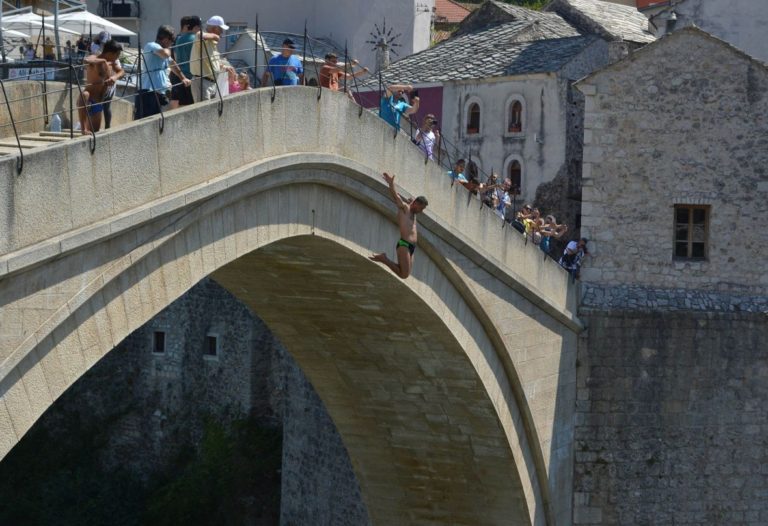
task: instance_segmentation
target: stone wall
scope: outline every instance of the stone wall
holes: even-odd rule
[[[644,285],[653,288],[679,288],[747,295],[764,294],[768,289],[768,273],[764,271],[765,248],[768,243],[768,230],[763,227],[765,201],[768,194],[768,71],[764,65],[696,28],[679,30],[578,83],[585,96],[582,233],[591,240],[592,255],[582,272],[582,280],[604,286]],[[673,258],[675,209],[675,204],[710,206],[706,257],[702,262]]]
[[[267,426],[281,426],[283,430],[283,463],[281,475],[281,525],[310,524],[361,525],[369,523],[365,506],[344,445],[322,403],[299,368],[262,321],[214,281],[207,278],[130,336],[99,362],[52,406],[37,424],[56,436],[57,421],[77,415],[83,427],[107,425],[105,446],[95,453],[107,469],[124,468],[145,478],[163,470],[188,443],[198,443],[202,437],[205,419],[212,416],[223,423],[250,416]],[[220,354],[216,357],[205,356],[205,337],[210,334],[218,334]],[[157,331],[165,331],[165,353],[153,353],[153,336]]]
[[[715,2],[704,0],[685,0],[676,2],[673,9],[676,17],[674,28],[678,29],[693,25],[726,41],[764,62],[768,62],[768,48],[765,44],[765,28],[768,23],[768,4],[762,0],[740,0],[736,2]],[[653,20],[662,35],[667,29],[666,20],[668,16],[666,12],[659,20]]]
[[[768,523],[768,359],[768,325],[765,314],[655,311],[582,309],[580,315],[589,328],[580,342],[578,358],[574,524],[648,526],[664,524],[689,525],[763,525]]]

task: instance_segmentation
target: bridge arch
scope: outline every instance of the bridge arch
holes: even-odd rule
[[[539,436],[552,421],[533,421],[526,397],[549,382],[554,372],[545,371],[522,386],[496,318],[489,311],[511,308],[509,301],[522,303],[515,308],[529,313],[537,308],[553,321],[545,323],[547,333],[576,331],[556,292],[553,299],[457,238],[446,223],[446,202],[454,207],[449,223],[477,213],[460,188],[452,188],[447,177],[424,178],[422,183],[442,195],[435,207],[441,215],[424,214],[414,275],[405,282],[365,258],[371,251],[391,250],[397,237],[393,207],[375,169],[338,154],[286,152],[244,165],[215,179],[168,194],[146,206],[128,210],[111,224],[106,233],[79,232],[80,243],[66,243],[67,251],[42,258],[0,283],[2,305],[24,300],[31,290],[51,291],[57,283],[75,284],[56,300],[57,310],[34,327],[0,364],[0,456],[4,455],[58,396],[109,350],[208,274],[256,310],[281,338],[317,388],[346,442],[374,523],[450,522],[532,524],[553,523],[547,455]],[[307,307],[301,291],[310,298],[331,297],[338,308],[352,308],[375,335],[373,342],[362,333],[353,333],[375,360],[338,345],[343,337],[328,320],[309,340],[322,352],[312,352],[297,330],[297,320],[279,315]],[[351,366],[344,372],[329,370],[324,358],[339,350],[346,351]],[[386,329],[388,311],[409,313],[395,332]],[[291,276],[302,276],[289,294],[280,295],[280,284]],[[254,267],[272,275],[252,291]],[[310,327],[323,312],[309,309],[299,323]],[[382,389],[364,388],[372,372],[380,374]],[[359,414],[358,406],[381,411],[379,419]],[[284,309],[269,310],[269,300],[285,302]],[[502,245],[500,255],[521,248]],[[382,423],[383,432],[373,433],[368,427]],[[368,401],[369,406],[349,404],[350,399]],[[494,215],[480,216],[490,224]]]

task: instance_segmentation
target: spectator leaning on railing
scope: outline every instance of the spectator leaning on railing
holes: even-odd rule
[[[290,38],[286,38],[282,44],[281,54],[273,57],[269,60],[268,69],[263,73],[262,85],[267,86],[271,76],[276,86],[286,86],[303,84],[304,76],[304,71],[302,63],[300,59],[294,55],[295,43]]]
[[[430,160],[434,160],[434,155],[436,147],[439,143],[440,132],[437,128],[438,122],[433,114],[429,114],[424,117],[422,125],[417,131],[415,136],[414,141]]]
[[[175,31],[172,26],[164,25],[157,30],[156,40],[145,45],[142,55],[144,64],[141,75],[141,88],[136,99],[135,112],[135,120],[160,113],[160,106],[167,103],[165,92],[170,84],[167,71],[169,67],[180,78],[185,85],[189,85],[191,81],[185,77],[171,56],[171,50],[175,37]]]
[[[193,79],[190,60],[191,60],[193,44],[196,38],[196,33],[200,31],[202,22],[199,16],[183,16],[180,24],[181,30],[176,39],[173,54],[174,59],[186,78]],[[183,106],[194,104],[194,98],[192,92],[192,87],[184,84],[179,77],[172,73],[170,77],[171,85],[171,109]],[[211,39],[217,36],[213,34],[207,34]]]
[[[447,174],[452,180],[457,182],[463,184],[467,182],[464,172],[466,163],[464,159],[458,159],[455,164],[453,170],[447,172]]]
[[[405,99],[404,94],[413,92],[413,86],[395,84],[387,87],[380,101],[379,116],[399,131],[400,127],[400,122],[403,115],[408,116],[417,112],[420,104],[419,97],[415,91],[411,99],[412,104],[408,104]]]
[[[568,243],[561,258],[560,257],[559,263],[562,267],[569,271],[575,279],[579,278],[580,268],[584,257],[590,254],[589,253],[587,247],[588,240],[586,238],[582,238],[578,241],[574,240]]]
[[[195,78],[192,93],[195,103],[217,97],[217,76],[219,72],[224,71],[231,75],[235,73],[233,68],[224,64],[218,51],[217,45],[224,31],[230,29],[221,16],[212,16],[207,20],[205,32],[198,32],[192,45],[191,54],[191,65],[190,69]]]
[[[350,72],[346,72],[344,67],[338,65],[338,56],[334,53],[329,53],[325,55],[325,62],[319,72],[319,78],[320,86],[327,88],[333,91],[339,91],[341,86],[340,81],[345,78],[349,80],[369,72],[369,68],[365,67],[355,72],[353,70],[355,66],[359,65],[358,61],[353,59],[350,63]]]
[[[546,253],[549,253],[551,249],[551,239],[559,239],[569,230],[566,224],[557,224],[555,217],[552,215],[547,215],[543,225],[540,229],[539,232],[541,236],[541,240],[539,244],[540,249]]]

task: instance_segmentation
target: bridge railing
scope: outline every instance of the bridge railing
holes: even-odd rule
[[[12,105],[35,99],[36,94],[9,100],[4,83],[0,81],[10,122],[0,125],[0,130],[10,127],[18,147],[17,172],[21,174],[24,164],[24,149],[17,125],[37,119],[49,124],[53,119],[53,112],[49,111],[47,95],[64,94],[68,99],[68,127],[65,132],[71,139],[87,126],[90,137],[90,150],[92,154],[98,149],[98,138],[91,113],[99,106],[120,101],[141,104],[136,98],[136,92],[148,91],[155,97],[159,111],[159,133],[163,133],[165,126],[164,93],[167,87],[154,86],[154,74],[160,71],[146,68],[148,63],[146,54],[142,49],[124,52],[121,58],[125,63],[125,76],[108,102],[84,100],[86,64],[78,64],[71,58],[65,63],[53,61],[42,73],[43,96],[40,113],[20,120],[13,117]],[[266,75],[270,54],[268,40],[274,47],[276,41],[284,37],[291,37],[299,41],[305,80],[317,81],[317,100],[322,97],[324,90],[320,85],[321,58],[317,49],[329,50],[329,43],[309,37],[306,27],[302,35],[279,32],[261,32],[257,18],[255,31],[248,30],[227,34],[226,38],[233,39],[248,36],[253,45],[241,45],[219,55],[248,75],[251,84],[257,88],[269,89],[272,103],[279,95],[274,75]],[[487,173],[472,160],[471,153],[464,157],[460,148],[441,135],[431,157],[426,150],[415,145],[423,154],[425,163],[435,163],[445,172],[452,171],[458,158],[464,158],[473,180],[487,186],[481,191],[488,191],[488,187],[494,184],[491,173]],[[197,66],[201,73],[207,68],[212,71],[216,68],[217,57],[211,56],[206,46],[199,46],[199,54],[176,64],[183,68]],[[343,90],[352,95],[359,95],[356,75],[347,75],[352,63],[346,49],[333,51],[343,59]],[[218,82],[213,83],[219,117],[224,111],[225,89]],[[64,72],[69,80],[63,88],[49,90],[47,84],[49,76],[57,76]],[[411,140],[415,137],[417,125],[409,118],[403,131]],[[512,219],[517,211],[517,192],[512,191]],[[252,64],[238,62],[245,53],[253,57]],[[200,90],[198,99],[204,99],[203,82],[193,87]],[[500,218],[501,229],[509,225],[509,216]],[[26,79],[40,79],[40,72],[28,73]],[[75,118],[76,108],[84,110],[84,119]],[[177,78],[171,90],[184,82]],[[364,107],[358,106],[358,116],[362,116]],[[478,188],[467,188],[476,195]],[[174,45],[170,49],[175,52],[180,46]],[[481,198],[477,206],[485,206]],[[450,185],[457,184],[454,177]],[[526,237],[526,243],[533,238]]]
[[[124,50],[120,58],[124,75],[116,84],[114,95],[103,100],[81,101],[83,92],[88,89],[86,70],[89,66],[81,58],[70,55],[66,61],[45,60],[21,73],[15,73],[12,80],[0,80],[0,87],[4,97],[5,115],[0,117],[0,139],[13,138],[18,148],[17,173],[22,173],[24,161],[23,133],[36,132],[56,133],[51,128],[54,121],[60,123],[62,133],[68,134],[70,138],[87,133],[91,135],[92,151],[96,151],[98,139],[95,132],[92,114],[103,107],[106,113],[111,113],[111,104],[123,101],[133,105],[142,104],[136,93],[145,89],[153,93],[159,108],[159,132],[164,132],[166,93],[183,84],[180,79],[166,86],[153,86],[154,74],[160,70],[147,68],[147,56],[143,49]],[[282,32],[260,31],[257,18],[255,31],[248,30],[227,33],[223,38],[234,40],[249,36],[253,45],[243,45],[218,55],[237,72],[247,74],[250,87],[270,89],[273,102],[278,93],[273,75],[263,75],[269,68],[268,63],[271,56],[276,41],[284,37],[292,38],[301,43],[301,56],[306,78],[317,86],[317,98],[321,97],[320,77],[321,59],[317,54],[318,50],[331,51],[344,58],[343,67],[346,72],[351,62],[346,50],[337,50],[330,43],[310,37],[305,26],[304,34]],[[217,58],[210,55],[206,46],[199,46],[199,55],[176,63],[185,69],[195,66],[202,72],[207,68],[213,69]],[[40,81],[41,92],[14,96],[6,87],[11,82]],[[215,82],[215,95],[219,102],[219,111],[223,112],[223,99],[229,91],[222,88],[221,82]],[[50,100],[58,96],[69,100],[61,112],[51,108]],[[342,90],[351,92],[357,88],[356,77],[348,82],[345,75]],[[64,88],[52,87],[56,80],[64,80]],[[77,114],[82,107],[86,119],[81,119]],[[195,82],[193,89],[202,89],[202,82]],[[253,61],[249,64],[242,59],[249,55]],[[169,48],[174,53],[181,45],[174,45]],[[17,112],[23,106],[24,116],[20,117]],[[125,124],[125,118],[118,124]],[[112,123],[106,122],[106,129]]]

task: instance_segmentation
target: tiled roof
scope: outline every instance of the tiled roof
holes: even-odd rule
[[[536,40],[528,38],[521,42],[522,35],[530,35],[536,25],[526,20],[518,20],[447,40],[431,48],[396,61],[381,75],[384,84],[399,83],[419,84],[515,75],[520,74],[557,71],[596,38],[591,36],[571,36],[564,38],[547,38]],[[368,87],[377,86],[378,78],[374,75],[361,86]],[[547,34],[544,30],[539,29],[539,34]]]
[[[435,0],[435,23],[459,23],[470,14],[470,10],[450,0]]]
[[[556,13],[533,10],[518,6],[491,0],[482,5],[480,9],[474,12],[459,29],[456,34],[459,35],[479,30],[474,20],[481,19],[480,24],[488,26],[518,21],[525,21],[538,24],[536,30],[538,34],[537,38],[560,38],[580,35],[580,31]]]
[[[630,42],[641,43],[648,43],[657,40],[648,29],[648,19],[634,7],[597,0],[555,0],[545,8],[554,11],[583,31],[589,31],[588,27],[583,26],[581,22],[597,26],[608,35]]]

